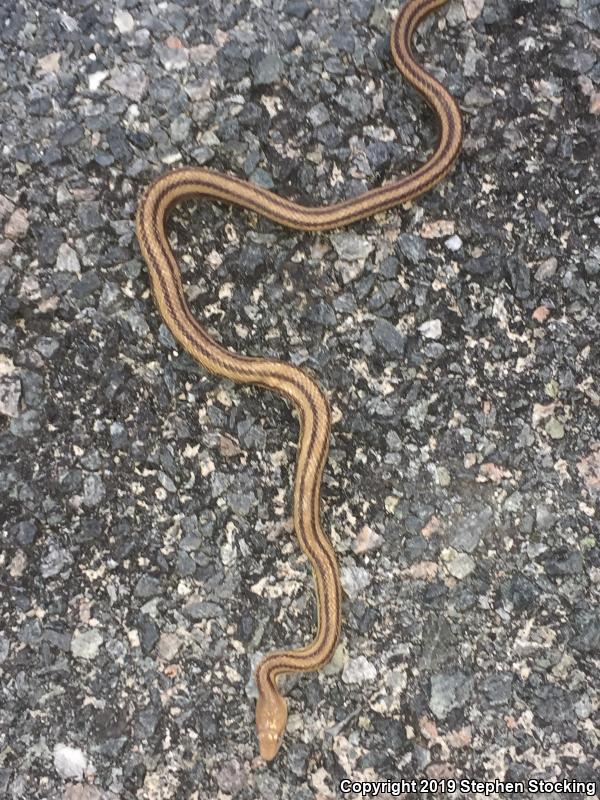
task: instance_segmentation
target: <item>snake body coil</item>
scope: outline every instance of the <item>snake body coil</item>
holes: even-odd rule
[[[335,552],[320,523],[320,486],[329,446],[330,410],[326,395],[306,374],[293,365],[276,360],[241,356],[216,343],[191,313],[185,298],[181,275],[165,232],[168,213],[182,201],[202,197],[238,205],[292,229],[321,232],[347,225],[417,197],[438,183],[449,172],[460,150],[462,134],[461,112],[449,92],[414,60],[411,47],[414,30],[425,17],[447,0],[409,0],[398,16],[391,35],[391,51],[399,71],[430,105],[440,126],[437,146],[427,161],[412,174],[357,197],[324,207],[307,207],[232,176],[201,168],[181,168],[163,175],[148,188],[140,203],[136,220],[136,235],[149,271],[156,304],[167,326],[184,349],[208,371],[239,383],[258,385],[284,396],[294,405],[301,420],[293,499],[293,516],[296,535],[312,566],[316,586],[318,626],[314,640],[305,648],[269,654],[259,664],[255,674],[259,695],[255,711],[261,756],[267,760],[276,757],[287,721],[287,703],[278,690],[277,679],[281,674],[317,670],[331,659],[339,637],[341,618],[341,589]]]

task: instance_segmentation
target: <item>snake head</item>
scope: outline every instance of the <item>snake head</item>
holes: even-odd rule
[[[256,708],[256,721],[259,743],[260,755],[266,762],[275,758],[281,744],[287,721],[287,701],[278,693],[270,693],[266,695],[259,695]]]

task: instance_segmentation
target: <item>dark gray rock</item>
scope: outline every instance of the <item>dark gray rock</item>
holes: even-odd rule
[[[569,551],[564,549],[560,549],[551,554],[545,561],[545,570],[548,575],[554,577],[559,577],[581,573],[583,569],[583,559],[582,554],[578,551]]]
[[[377,319],[372,330],[372,334],[376,344],[383,348],[386,353],[394,357],[401,357],[404,353],[406,345],[406,337],[402,334],[387,320]]]
[[[424,240],[417,236],[412,234],[402,234],[398,239],[398,247],[401,255],[405,257],[411,264],[419,264],[426,256],[427,250]]]
[[[78,207],[77,212],[78,219],[82,229],[85,232],[89,232],[94,231],[103,227],[105,223],[105,219],[100,210],[99,202],[84,202]]]
[[[501,265],[499,259],[491,255],[486,255],[476,258],[470,259],[462,265],[462,269],[467,273],[476,277],[488,277],[497,280],[501,277]]]
[[[305,0],[288,0],[288,1],[285,7],[285,12],[290,16],[303,20],[308,16],[311,10],[311,5]]]
[[[138,629],[140,636],[140,642],[142,650],[145,654],[149,654],[153,649],[159,637],[159,630],[157,625],[149,616],[144,614],[140,618],[138,624]]]
[[[445,719],[452,710],[464,706],[471,695],[473,688],[472,676],[462,671],[457,671],[449,673],[439,673],[432,676],[431,681],[431,691],[429,703],[430,708],[436,718],[441,720]]]
[[[469,513],[457,519],[454,527],[455,531],[450,539],[450,545],[456,549],[469,553],[474,552],[480,540],[493,527],[493,513],[491,507],[484,507],[481,511]]]
[[[600,614],[597,609],[583,612],[576,616],[574,623],[576,634],[571,640],[570,643],[573,648],[581,653],[588,654],[600,652]]]
[[[279,55],[275,53],[268,53],[259,59],[252,69],[254,78],[254,84],[257,86],[266,86],[278,82],[283,74],[283,63]]]
[[[535,713],[544,725],[556,726],[569,720],[572,716],[572,709],[571,700],[567,691],[558,685],[552,684],[546,684],[539,689],[536,694]]]
[[[327,327],[335,327],[337,320],[335,312],[331,306],[323,300],[319,300],[308,308],[305,315],[308,320]]]
[[[591,30],[596,31],[600,31],[600,9],[598,6],[597,0],[579,0],[577,7],[578,13],[578,19]]]
[[[513,680],[511,674],[495,674],[486,679],[482,684],[481,689],[489,701],[490,705],[506,707],[506,705],[510,703],[512,691],[512,684]]]
[[[528,297],[530,292],[530,275],[529,268],[517,257],[508,257],[506,264],[511,284],[517,298],[524,299]]]
[[[223,616],[223,609],[216,603],[209,601],[204,601],[197,598],[193,598],[187,602],[183,609],[186,616],[193,620],[197,620],[217,618]]]
[[[161,583],[159,579],[155,577],[147,575],[142,575],[136,584],[134,592],[135,596],[141,599],[147,599],[160,594],[161,588]]]
[[[137,717],[136,728],[136,737],[139,739],[150,739],[155,733],[161,717],[161,713],[160,709],[152,706],[148,706],[139,713]]]

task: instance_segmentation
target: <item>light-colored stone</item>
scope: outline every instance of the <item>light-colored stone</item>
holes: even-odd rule
[[[38,68],[41,72],[50,73],[57,73],[60,68],[61,51],[52,52],[38,59]]]
[[[485,0],[463,0],[466,15],[469,20],[473,20],[477,18],[481,15],[484,5]]]
[[[22,208],[16,208],[9,218],[5,226],[4,231],[5,236],[10,239],[17,240],[24,238],[29,230],[29,224],[27,211]]]
[[[54,749],[54,766],[59,775],[63,778],[67,779],[82,780],[87,766],[87,758],[81,749],[68,746],[64,744],[57,744]]]
[[[355,554],[361,554],[370,550],[378,549],[383,544],[383,538],[371,528],[367,525],[364,525],[352,543],[352,549]]]
[[[127,11],[122,9],[117,9],[114,14],[113,19],[115,25],[121,34],[127,34],[133,32],[135,25],[134,17]]]
[[[580,460],[577,465],[578,472],[587,490],[591,493],[596,495],[600,495],[600,449],[596,449]]]
[[[371,575],[367,569],[353,565],[341,567],[341,582],[344,589],[348,596],[352,599],[356,598],[371,582]]]
[[[424,223],[421,228],[420,233],[421,237],[425,239],[432,239],[444,237],[448,237],[454,234],[455,227],[455,223],[453,220],[442,219]]]
[[[445,243],[446,248],[453,252],[455,252],[461,249],[463,243],[461,238],[455,234],[447,239]]]
[[[163,633],[160,637],[157,648],[158,654],[161,659],[165,661],[171,661],[176,657],[183,643],[183,642],[177,634],[173,633]]]
[[[21,394],[21,384],[17,375],[8,375],[2,376],[0,372],[0,414],[10,417],[17,417],[19,413],[19,409]]]
[[[77,253],[66,243],[62,243],[59,248],[58,251],[56,264],[57,270],[70,272],[79,274],[81,270],[79,259]]]
[[[425,322],[419,326],[419,331],[424,338],[436,340],[441,338],[442,332],[442,322],[438,319],[433,319]]]
[[[91,91],[96,91],[109,75],[110,73],[104,70],[99,70],[88,75],[88,86]]]
[[[461,553],[452,548],[448,548],[441,552],[441,558],[445,563],[447,571],[450,575],[458,580],[462,580],[470,574],[475,568],[475,561],[471,556],[465,553]]]
[[[364,260],[369,256],[374,247],[374,243],[364,237],[352,232],[339,232],[341,233],[331,235],[331,241],[338,257],[346,261]]]
[[[71,652],[75,657],[89,660],[93,659],[97,656],[99,649],[103,642],[103,638],[99,631],[93,629],[80,632],[76,631],[71,641]]]
[[[373,682],[377,676],[377,671],[374,665],[361,655],[356,658],[349,660],[344,668],[342,675],[342,680],[348,684],[361,684]]]
[[[125,69],[113,75],[109,81],[108,84],[113,90],[133,101],[138,102],[145,96],[148,86],[149,80],[142,67],[136,64],[131,64]]]

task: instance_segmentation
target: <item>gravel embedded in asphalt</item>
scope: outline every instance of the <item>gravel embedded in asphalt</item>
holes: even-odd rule
[[[335,424],[323,490],[324,524],[338,552],[346,593],[341,647],[326,673],[289,679],[290,721],[281,753],[269,768],[257,758],[251,671],[262,653],[308,641],[315,624],[311,576],[290,529],[290,505],[297,427],[293,412],[277,397],[214,379],[182,353],[158,317],[134,234],[133,219],[140,194],[151,180],[172,167],[195,164],[226,171],[312,205],[344,199],[416,168],[436,141],[432,114],[394,69],[389,53],[390,5],[366,0],[141,3],[17,1],[0,8],[0,164],[0,485],[1,491],[0,794],[9,798],[256,798],[336,797],[341,779],[436,777],[593,780],[599,769],[600,547],[599,201],[600,11],[592,0],[454,2],[422,26],[415,52],[460,101],[467,132],[457,167],[440,185],[410,205],[335,233],[300,235],[223,205],[189,204],[173,216],[172,237],[194,312],[223,343],[246,353],[283,358],[310,370],[331,398]]]

